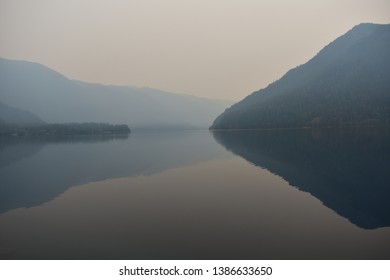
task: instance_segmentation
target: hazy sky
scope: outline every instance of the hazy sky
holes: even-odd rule
[[[361,22],[390,23],[390,0],[300,0],[292,1],[270,0],[44,0],[0,0],[0,57],[38,62],[56,70],[70,78],[91,82],[152,87],[174,92],[203,96],[238,100],[278,79],[289,69],[305,62],[331,41]]]

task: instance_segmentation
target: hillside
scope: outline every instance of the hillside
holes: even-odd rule
[[[385,25],[373,24],[360,24],[322,49],[318,54],[306,63],[287,72],[281,79],[258,91],[253,93],[228,109],[215,120],[210,129],[244,129],[267,128],[282,128],[320,126],[359,125],[385,123],[389,121],[390,115],[390,24]]]
[[[32,125],[43,124],[44,122],[37,116],[27,111],[20,110],[6,105],[0,102],[0,123],[10,124],[21,125]]]
[[[40,117],[44,121],[50,123],[99,122],[118,124],[128,124],[132,129],[153,128],[207,128],[212,122],[226,108],[234,102],[223,100],[215,100],[202,98],[181,94],[175,94],[154,89],[122,86],[112,86],[93,84],[72,80],[40,64],[22,61],[16,61],[4,59],[0,59],[0,102],[32,113]]]

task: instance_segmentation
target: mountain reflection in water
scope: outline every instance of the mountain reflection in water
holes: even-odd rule
[[[208,132],[195,133],[190,131],[185,132],[153,133],[140,133],[129,136],[125,135],[109,136],[73,136],[30,138],[0,139],[0,179],[2,183],[0,187],[0,213],[20,207],[32,207],[51,200],[73,186],[91,182],[123,177],[154,174],[169,169],[210,159],[229,156],[210,136]]]
[[[103,139],[83,141],[79,139],[52,141],[26,141],[4,144],[0,147],[0,229],[0,259],[388,259],[390,255],[390,227],[383,227],[388,225],[387,185],[388,155],[388,137],[381,134],[345,132],[341,133],[297,131],[263,132],[215,132],[214,137],[224,145],[219,145],[208,131],[133,134],[127,139]],[[225,150],[225,146],[238,155]]]
[[[307,192],[321,200],[325,205],[361,228],[369,229],[390,226],[390,136],[388,131],[367,128],[363,129],[333,130],[329,129],[317,130],[284,130],[242,131],[213,131],[214,138],[229,150],[257,166],[264,168],[281,177],[300,190]]]

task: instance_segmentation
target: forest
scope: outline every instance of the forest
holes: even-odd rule
[[[4,122],[0,122],[0,136],[21,136],[44,135],[92,135],[115,134],[126,134],[130,133],[130,129],[127,125],[123,124],[116,125],[103,123],[68,123],[27,125],[8,124]]]

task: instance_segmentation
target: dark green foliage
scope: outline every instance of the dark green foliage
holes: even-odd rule
[[[21,126],[21,125],[8,124],[0,122],[0,135],[11,135],[15,136],[28,135],[91,135],[114,134],[126,134],[130,133],[130,128],[126,125],[114,125],[102,123],[76,123],[54,124],[30,125]]]
[[[390,120],[390,25],[362,24],[356,27],[327,46],[307,63],[291,70],[279,80],[265,88],[250,95],[240,102],[228,109],[214,121],[211,129],[238,129],[306,127],[387,124]]]

